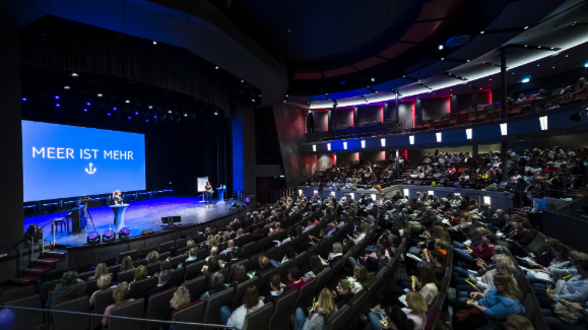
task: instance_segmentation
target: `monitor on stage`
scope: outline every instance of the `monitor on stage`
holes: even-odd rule
[[[145,170],[145,149],[144,134],[139,134],[29,121],[22,120],[24,202],[110,193],[115,190],[134,191],[146,189]]]

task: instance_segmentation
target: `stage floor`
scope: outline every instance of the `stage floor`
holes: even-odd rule
[[[150,228],[157,232],[162,230],[161,216],[181,216],[183,225],[188,225],[202,223],[231,213],[228,203],[206,208],[204,204],[199,204],[202,198],[179,197],[164,197],[151,200],[147,200],[130,203],[125,213],[125,224],[131,231],[131,236],[141,235],[142,230]],[[102,234],[113,225],[114,213],[108,206],[103,206],[89,209],[98,232]],[[92,232],[92,226],[89,220],[85,232],[67,234],[65,225],[61,234],[57,228],[56,239],[56,244],[69,246],[71,247],[85,245],[87,233]],[[41,227],[55,218],[63,218],[68,212],[62,212],[24,218],[24,230],[34,223]],[[47,243],[52,242],[51,224],[44,227],[44,238]]]

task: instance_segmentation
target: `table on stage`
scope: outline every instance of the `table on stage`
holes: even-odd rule
[[[224,200],[224,193],[226,189],[224,188],[217,188],[218,193],[219,197],[219,202],[218,200],[217,204],[226,204],[226,202]]]
[[[123,204],[121,205],[109,205],[109,207],[113,210],[114,214],[114,228],[115,233],[119,233],[122,228],[125,227],[124,220],[124,214],[126,209],[128,208],[129,204]]]

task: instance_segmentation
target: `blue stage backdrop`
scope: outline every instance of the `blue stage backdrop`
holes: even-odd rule
[[[140,134],[36,122],[22,120],[23,149],[24,202],[109,193],[117,189],[123,191],[145,190],[145,148],[144,135]]]

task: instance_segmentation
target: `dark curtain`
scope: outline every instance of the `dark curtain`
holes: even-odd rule
[[[92,73],[127,79],[161,87],[195,97],[227,111],[229,110],[229,91],[223,90],[221,77],[211,64],[184,49],[167,45],[155,46],[150,41],[116,32],[58,18],[47,16],[25,28],[21,32],[21,55],[23,63],[35,66],[81,73]]]

